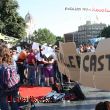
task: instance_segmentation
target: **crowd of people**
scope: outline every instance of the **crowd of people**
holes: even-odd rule
[[[0,73],[3,73],[2,65],[4,67],[10,67],[8,66],[12,65],[14,69],[14,73],[16,71],[17,74],[19,74],[20,78],[19,86],[17,86],[16,89],[11,92],[13,99],[18,96],[18,87],[22,85],[27,85],[36,86],[34,85],[41,86],[51,86],[60,80],[60,74],[59,74],[54,50],[50,47],[44,46],[46,47],[39,45],[39,49],[32,49],[32,45],[29,47],[21,48],[21,51],[17,51],[17,49],[16,48],[12,49],[7,48],[6,44],[4,42],[0,42]],[[0,104],[1,110],[9,110],[8,106],[8,102],[6,97],[11,94],[9,93],[8,95],[2,87],[0,87]],[[49,52],[47,56],[46,56],[45,52],[45,48],[51,48],[53,54],[49,55]],[[12,105],[12,110],[18,110],[16,104],[14,102],[10,105]],[[0,76],[1,79],[0,80],[1,81],[0,84],[2,83],[2,76]]]
[[[0,104],[1,110],[9,110],[8,102],[7,100],[7,96],[12,96],[12,97],[14,101],[17,96],[18,98],[18,92],[19,86],[23,85],[40,86],[47,86],[49,87],[53,85],[57,82],[61,82],[61,75],[58,69],[57,60],[55,53],[55,48],[48,46],[39,45],[37,49],[32,49],[32,45],[26,47],[26,46],[22,48],[23,47],[19,47],[22,49],[19,51],[18,52],[17,48],[13,48],[9,49],[4,42],[0,42],[0,74],[3,72],[1,68],[4,67],[9,67],[9,66],[13,67],[17,74],[19,74],[20,78],[19,84],[16,87],[11,93],[4,92],[4,89],[0,87]],[[95,48],[93,45],[85,44],[84,45],[80,45],[80,47],[76,49],[78,53],[91,52],[95,52]],[[12,100],[11,106],[11,110],[18,110],[18,108],[17,103],[16,103],[13,101]],[[51,49],[50,55],[46,48]],[[3,80],[1,76],[0,77],[0,81],[1,81]],[[46,54],[47,52],[47,56]],[[2,82],[0,82],[1,84]]]
[[[20,73],[20,80],[21,84],[23,84],[27,83],[29,85],[35,85],[37,84],[39,86],[49,86],[55,83],[55,80],[57,76],[56,75],[56,70],[58,70],[57,67],[55,54],[54,53],[47,56],[46,55],[46,54],[42,52],[45,51],[45,47],[42,48],[41,44],[40,46],[39,44],[39,49],[35,49],[33,50],[32,48],[26,49],[24,49],[19,53],[18,54],[16,50],[13,51],[13,57],[14,61],[13,59],[15,65],[16,65],[18,72],[19,75]]]
[[[83,44],[79,46],[80,47],[76,49],[78,53],[93,52],[95,52],[95,47],[91,44]]]

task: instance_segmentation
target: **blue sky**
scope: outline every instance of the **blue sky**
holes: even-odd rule
[[[63,36],[64,33],[68,33],[70,32],[77,31],[79,25],[82,25],[86,23],[86,20],[91,20],[93,24],[94,23],[98,23],[102,22],[103,23],[110,24],[110,12],[97,12],[87,11],[83,11],[82,8],[86,8],[91,9],[95,8],[100,9],[105,9],[105,8],[110,10],[110,0],[17,0],[19,5],[19,10],[18,10],[23,19],[28,12],[32,15],[34,24],[34,29],[42,28],[46,28],[48,29],[56,35],[59,36]],[[81,8],[81,11],[67,10],[65,10],[66,6],[68,9],[69,7],[76,8]]]

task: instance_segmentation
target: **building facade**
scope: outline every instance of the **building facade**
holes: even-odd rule
[[[74,35],[72,36],[71,36],[73,38],[70,38],[70,32],[69,34],[68,34],[69,33],[65,34],[64,35],[65,42],[69,42],[68,41],[67,39],[69,38],[70,39],[72,39],[71,42],[75,41],[74,42],[78,45],[80,45],[80,44],[88,42],[89,39],[96,38],[99,36],[100,36],[101,32],[104,28],[105,26],[106,28],[106,24],[98,23],[93,23],[92,25],[91,21],[86,21],[86,24],[82,25],[78,27],[78,31],[74,32],[72,32],[71,35]],[[69,36],[68,38],[67,38],[67,36]],[[70,42],[70,40],[69,41]]]
[[[64,42],[73,42],[74,41],[73,32],[69,33],[64,34]]]

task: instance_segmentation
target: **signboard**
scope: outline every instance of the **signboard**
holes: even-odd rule
[[[76,48],[75,43],[70,42],[68,43],[60,43],[60,48],[58,54],[57,52],[57,57],[58,65],[60,72],[67,75],[67,77],[71,79],[71,80],[78,81],[83,85],[86,86],[93,87],[105,90],[110,90],[110,57],[110,46],[109,48],[110,41],[110,37],[109,39],[105,39],[99,42],[99,43],[97,47],[95,52],[91,52],[81,53],[79,56],[77,52],[76,53]],[[80,62],[80,67],[79,65]]]
[[[65,63],[64,58],[64,56],[62,48],[62,44],[64,43],[60,42],[59,45],[59,51],[57,52],[56,53],[58,66],[59,70],[62,74],[66,74],[65,71],[65,67],[66,69],[65,65],[64,61]]]
[[[33,50],[39,50],[39,43],[33,42],[32,47]]]
[[[75,81],[79,81],[80,74],[79,61],[80,57],[77,53],[76,50],[76,46],[74,42],[67,42],[69,43],[64,43],[61,45],[63,52],[64,58],[65,70],[66,74],[70,79]]]
[[[80,81],[79,82],[84,85],[86,86],[95,87],[94,80],[94,72],[92,67],[90,66],[92,62],[91,59],[93,55],[94,57],[94,53],[83,53],[81,54],[81,58],[80,71]]]
[[[20,46],[17,46],[16,48],[18,53],[20,53],[22,50]]]
[[[108,39],[103,40],[100,42],[99,43],[96,50],[96,59],[97,57],[96,70],[94,71],[95,77],[95,82],[96,88],[107,90],[110,90],[110,85],[109,87],[110,81],[110,47],[109,46],[110,42],[110,38]]]
[[[59,48],[59,52],[57,52],[56,56],[57,54],[57,59],[59,70],[61,73],[67,75],[68,78],[75,81],[79,81],[80,71],[80,67],[79,69],[80,63],[80,57],[77,53],[76,51],[76,47],[75,43],[69,43],[71,42],[67,43],[60,43]]]
[[[108,46],[110,42],[110,39],[104,39],[106,40],[102,40],[98,45],[96,49],[96,52],[94,53],[85,53],[81,54],[81,61],[80,76],[80,83],[86,86],[95,87],[99,89],[108,90],[110,90],[110,85],[109,87],[110,79],[110,48]]]

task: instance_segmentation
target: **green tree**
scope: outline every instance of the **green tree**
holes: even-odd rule
[[[48,44],[54,44],[56,40],[56,36],[47,29],[45,28],[43,29],[38,29],[38,31],[34,31],[33,36],[34,41],[35,41],[41,44],[47,43]]]
[[[60,36],[57,36],[56,39],[55,45],[59,45],[59,42],[64,42],[64,38]]]
[[[0,21],[1,19],[0,23],[4,24],[0,26],[0,30],[1,29],[3,34],[17,38],[23,38],[21,37],[25,36],[26,32],[25,31],[25,25],[26,27],[25,22],[25,20],[18,14],[17,10],[19,6],[18,7],[18,2],[15,0],[0,0]]]
[[[4,24],[0,19],[0,33],[2,33],[2,31],[5,25]]]
[[[110,26],[106,27],[101,31],[101,36],[106,38],[110,38]]]

